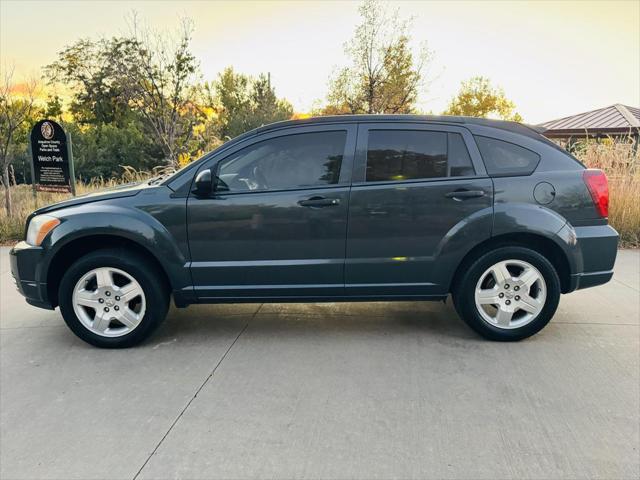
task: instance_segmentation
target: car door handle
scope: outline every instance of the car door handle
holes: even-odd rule
[[[455,191],[449,192],[445,194],[445,197],[454,199],[455,200],[461,200],[470,198],[474,198],[481,197],[485,196],[485,191],[481,190],[457,190]]]
[[[335,206],[339,205],[340,201],[338,198],[313,197],[312,197],[305,200],[298,201],[298,205],[306,207],[320,207]]]

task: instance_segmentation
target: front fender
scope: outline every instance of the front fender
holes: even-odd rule
[[[49,267],[58,252],[70,243],[86,237],[101,236],[119,237],[136,243],[154,257],[165,271],[174,291],[182,289],[191,285],[187,260],[169,231],[157,219],[141,210],[120,205],[106,204],[98,206],[93,204],[88,207],[82,206],[65,209],[64,214],[60,215],[61,224],[52,231],[42,244],[45,254],[38,273],[40,282],[46,282]]]

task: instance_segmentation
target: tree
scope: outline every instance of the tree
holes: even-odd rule
[[[46,104],[43,113],[45,118],[61,121],[63,113],[63,102],[60,96],[56,94],[52,95],[50,94],[47,98]]]
[[[219,75],[218,79],[213,85],[213,93],[210,99],[210,104],[217,112],[217,124],[220,137],[224,139],[231,138],[240,134],[250,129],[250,121],[251,109],[249,95],[249,79],[247,76],[234,72],[232,67],[228,67]]]
[[[458,93],[451,101],[447,110],[442,114],[449,115],[456,115],[489,118],[496,118],[521,122],[522,118],[515,110],[515,104],[511,101],[507,99],[504,92],[501,88],[492,86],[489,79],[481,76],[477,76],[463,82]]]
[[[218,135],[223,139],[232,138],[247,131],[265,124],[288,119],[293,115],[293,109],[290,103],[284,99],[278,99],[274,88],[271,84],[269,75],[261,74],[256,78],[252,78],[246,75],[234,72],[233,67],[227,67],[219,76],[213,87],[209,86],[209,103],[217,112]]]
[[[293,106],[285,99],[279,99],[276,94],[275,89],[271,84],[271,75],[262,73],[252,82],[250,94],[250,99],[253,119],[251,128],[255,128],[259,126],[277,121],[287,120],[291,118],[293,114]]]
[[[192,28],[190,21],[184,19],[178,38],[151,32],[149,29],[140,28],[134,18],[132,34],[121,42],[113,43],[111,56],[115,61],[115,73],[118,77],[124,96],[141,114],[144,122],[157,138],[169,165],[177,166],[180,154],[188,151],[188,146],[193,134],[193,128],[198,122],[202,114],[196,103],[197,90],[193,86],[199,67],[196,57],[190,52]]]
[[[7,214],[10,218],[13,214],[10,186],[10,166],[19,149],[27,145],[29,128],[33,120],[33,115],[36,108],[35,104],[36,82],[32,80],[21,85],[21,91],[17,92],[17,87],[13,82],[13,69],[5,71],[0,84],[0,166],[2,170],[2,181],[5,191],[5,206]]]
[[[45,67],[45,73],[50,83],[63,83],[74,91],[70,111],[79,123],[97,128],[100,142],[100,133],[106,125],[114,125],[122,129],[133,130],[128,138],[139,137],[145,144],[151,142],[157,146],[165,163],[175,166],[181,154],[188,152],[191,147],[194,127],[204,118],[197,102],[197,91],[194,86],[198,73],[198,62],[190,50],[192,24],[184,20],[176,39],[167,34],[153,32],[140,26],[134,17],[129,35],[96,41],[82,39],[60,52],[56,61]],[[139,152],[150,150],[146,147]]]
[[[44,68],[44,76],[50,86],[64,84],[72,93],[69,110],[73,121],[63,121],[63,105],[58,96],[50,96],[46,105],[47,116],[58,118],[73,138],[75,171],[79,178],[110,177],[119,173],[125,164],[139,170],[154,167],[166,158],[157,136],[145,123],[142,114],[137,106],[130,103],[129,98],[125,95],[123,78],[118,75],[117,64],[132,59],[116,58],[123,55],[121,50],[130,41],[126,38],[114,38],[95,41],[82,39],[60,51],[57,60]]]
[[[72,139],[75,170],[76,177],[85,181],[95,178],[110,178],[120,176],[125,167],[131,167],[137,170],[150,171],[160,164],[164,154],[158,145],[150,141],[149,135],[142,129],[138,123],[133,122],[120,125],[113,123],[103,124],[97,127],[86,128],[74,122],[63,122],[63,126]]]
[[[81,39],[63,49],[58,55],[58,59],[43,68],[44,76],[50,86],[60,83],[66,86],[73,92],[69,110],[76,121],[83,125],[92,125],[96,126],[112,123],[122,124],[124,118],[130,110],[126,99],[123,95],[122,86],[115,74],[115,66],[118,60],[112,57],[117,53],[117,46],[125,42],[125,39],[114,38],[95,41],[87,39]]]
[[[396,11],[390,14],[378,0],[367,0],[358,8],[363,21],[356,29],[354,36],[345,46],[345,53],[351,58],[351,65],[340,69],[330,81],[326,107],[321,112],[325,114],[364,113],[412,113],[415,109],[419,88],[423,82],[424,70],[432,59],[432,52],[423,46],[415,57],[410,47],[411,38],[408,33],[408,21],[400,20]]]

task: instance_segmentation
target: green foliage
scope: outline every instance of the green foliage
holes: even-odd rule
[[[152,141],[140,127],[139,123],[134,122],[125,125],[107,124],[100,125],[94,128],[80,129],[77,124],[67,123],[63,125],[72,138],[75,167],[77,177],[86,181],[95,178],[116,178],[121,176],[125,166],[133,166],[139,170],[150,170],[160,163],[163,153],[158,145]]]
[[[459,92],[451,101],[448,108],[443,114],[448,115],[456,115],[487,118],[496,118],[521,122],[522,118],[515,110],[515,104],[506,98],[504,91],[500,88],[492,86],[489,79],[481,76],[477,76],[463,82]]]
[[[276,96],[275,90],[272,86],[268,75],[261,74],[255,79],[243,74],[235,73],[232,67],[228,67],[220,75],[214,86],[215,96],[211,101],[213,107],[217,113],[217,123],[219,136],[223,139],[229,139],[262,125],[291,118],[294,109],[289,102]]]
[[[61,120],[63,113],[63,104],[62,100],[59,95],[49,95],[47,99],[46,105],[43,112],[43,116],[48,119],[53,119],[59,121]]]
[[[280,99],[276,96],[275,89],[271,84],[270,75],[260,74],[256,79],[252,81],[250,96],[253,115],[253,123],[252,128],[277,121],[290,119],[293,114],[293,107],[286,99]]]
[[[138,29],[136,24],[129,36],[117,37],[95,41],[82,39],[60,52],[56,61],[45,67],[45,73],[51,83],[61,83],[74,91],[69,111],[79,124],[97,129],[97,139],[110,130],[104,126],[116,126],[127,131],[121,140],[133,138],[139,132],[146,135],[162,154],[161,161],[176,166],[180,155],[192,153],[193,128],[204,118],[195,102],[196,90],[193,85],[198,71],[198,62],[189,49],[191,38],[189,24],[185,24],[177,41],[158,34]]]
[[[424,68],[432,60],[432,53],[424,47],[415,56],[410,46],[411,39],[408,33],[408,23],[399,19],[397,12],[389,13],[378,0],[366,0],[360,7],[359,11],[363,22],[357,26],[354,36],[345,47],[345,51],[351,60],[351,65],[343,68],[332,78],[327,99],[328,103],[321,113],[325,114],[364,113],[413,113],[422,81]]]
[[[57,60],[44,67],[44,76],[50,84],[61,84],[69,88],[72,93],[69,111],[77,122],[83,125],[97,125],[118,122],[122,115],[126,115],[128,105],[123,95],[120,79],[115,74],[116,55],[120,54],[120,46],[125,43],[127,39],[113,38],[95,41],[87,39],[81,39],[59,52]]]

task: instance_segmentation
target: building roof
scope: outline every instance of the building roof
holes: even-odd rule
[[[565,137],[577,135],[581,136],[602,134],[605,135],[622,135],[640,132],[640,109],[620,104],[615,104],[610,106],[595,110],[546,122],[538,125],[544,129],[543,134],[549,137]]]

